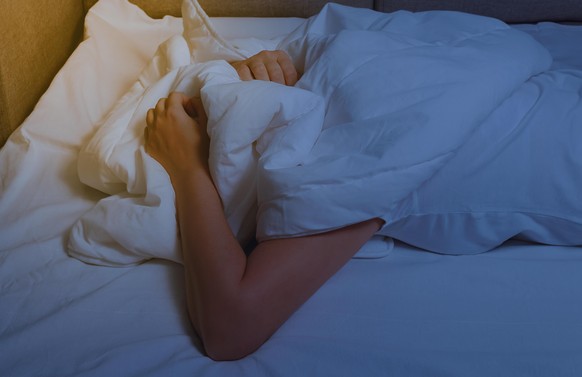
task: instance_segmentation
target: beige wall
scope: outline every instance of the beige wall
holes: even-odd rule
[[[28,115],[55,75],[82,38],[83,18],[83,8],[80,0],[0,0],[0,145],[3,145],[7,137]]]
[[[166,15],[180,16],[181,12],[180,11],[182,0],[130,0],[130,2],[135,3],[147,12],[151,17],[156,18],[160,18]],[[82,0],[86,11],[98,1],[96,0]]]

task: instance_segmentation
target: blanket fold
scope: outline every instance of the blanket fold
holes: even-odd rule
[[[241,82],[232,68],[223,59],[248,55],[215,34],[207,17],[194,0],[184,0],[185,35],[166,42],[138,82],[113,111],[78,158],[82,181],[111,195],[80,220],[71,232],[70,255],[94,264],[127,265],[155,257],[181,261],[171,185],[160,166],[140,149],[146,110],[174,90],[201,96],[209,117],[208,130],[211,140],[210,166],[232,230],[242,244],[255,235],[260,240],[298,236],[327,231],[379,216],[389,224],[402,200],[437,173],[496,108],[530,78],[550,68],[552,58],[544,48],[527,35],[493,19],[454,12],[397,13],[387,14],[330,4],[279,43],[278,47],[287,51],[304,74],[295,88],[261,81]]]

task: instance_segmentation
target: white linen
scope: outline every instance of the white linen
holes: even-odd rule
[[[534,25],[515,25],[514,28],[527,32],[546,47],[554,59],[549,70],[533,77],[521,86],[488,117],[475,133],[458,151],[450,162],[430,180],[413,192],[395,208],[392,223],[383,229],[383,234],[395,237],[415,246],[449,254],[477,253],[493,249],[509,238],[517,238],[541,243],[558,245],[582,245],[582,203],[580,192],[582,185],[582,122],[582,61],[579,48],[575,48],[580,37],[580,28],[548,23]]]
[[[383,217],[389,225],[395,221],[394,208],[443,166],[489,114],[530,77],[551,67],[551,58],[547,51],[530,37],[496,20],[453,12],[406,13],[385,14],[330,4],[277,45],[288,52],[305,73],[295,88],[260,82],[240,83],[234,70],[227,64],[211,59],[242,59],[261,50],[245,51],[235,47],[218,34],[196,1],[186,0],[183,5],[185,42],[177,37],[163,45],[152,63],[156,68],[147,69],[138,82],[80,154],[81,180],[115,196],[102,201],[76,224],[71,234],[70,254],[87,262],[114,265],[134,264],[155,256],[180,262],[171,184],[163,172],[140,148],[146,111],[174,90],[201,95],[209,116],[208,131],[211,137],[210,166],[231,228],[241,243],[249,241],[257,218],[257,239],[305,235],[334,229],[375,217]],[[120,188],[109,192],[108,184]]]
[[[330,5],[280,44],[301,60],[306,71],[297,86],[319,94],[325,99],[326,113],[322,132],[307,159],[301,164],[290,168],[279,166],[264,155],[260,160],[258,226],[257,235],[259,239],[304,234],[328,230],[376,217],[384,218],[389,226],[395,218],[394,207],[411,192],[420,186],[444,165],[490,113],[528,79],[550,67],[551,57],[544,48],[529,37],[496,20],[453,12],[430,12],[417,14],[399,12],[387,15],[367,10],[355,10],[336,5]]]
[[[139,147],[143,144],[143,130],[147,109],[153,107],[158,99],[168,95],[169,91],[182,91],[192,95],[199,95],[202,82],[192,79],[207,71],[215,71],[219,74],[210,85],[237,81],[238,77],[232,68],[219,63],[205,67],[187,67],[190,62],[190,50],[184,39],[177,34],[160,45],[155,55],[134,84],[99,125],[96,132],[80,152],[78,163],[79,176],[82,182],[111,196],[103,199],[80,219],[72,229],[69,244],[70,254],[88,263],[114,265],[132,265],[153,257],[159,257],[175,261],[181,261],[172,187],[164,170]],[[257,25],[267,25],[268,20],[254,21],[255,37],[241,38],[241,33],[231,33],[233,44],[244,45],[251,50],[229,57],[234,59],[249,56],[261,50],[273,48],[285,33],[303,20],[292,19],[282,26],[278,23],[276,33],[264,27],[266,37],[262,39],[256,37],[261,31]],[[249,240],[253,230],[249,209],[253,202],[252,196],[241,199],[240,194],[233,200],[245,200],[244,211],[235,207],[231,214],[228,195],[223,196],[232,226],[241,240]],[[263,103],[263,115],[269,120],[278,109],[280,94],[263,92],[261,98],[251,97],[233,98],[227,103],[240,100],[243,109],[250,103]],[[210,20],[203,14],[197,30],[192,30],[191,23],[185,23],[190,35],[206,41],[208,53],[197,47],[195,55],[207,56],[214,47],[212,36],[219,35],[214,26],[202,28]],[[218,19],[224,33],[229,36],[229,26]],[[227,102],[215,101],[216,106],[224,106]],[[225,150],[222,156],[229,156],[232,150]],[[220,144],[222,139],[215,137],[213,143]],[[279,93],[282,88],[267,86]],[[270,107],[266,106],[268,100],[275,100]],[[225,39],[221,39],[220,43],[231,44]],[[228,158],[220,163],[229,165]],[[233,114],[234,120],[241,115]],[[284,89],[292,94],[293,89]],[[261,87],[265,83],[254,83]],[[187,42],[193,43],[190,37]]]
[[[460,149],[447,165],[430,180],[413,192],[395,208],[392,223],[383,229],[383,233],[413,245],[433,251],[450,254],[478,253],[493,249],[508,239],[515,238],[553,245],[582,245],[582,197],[579,192],[582,185],[582,91],[582,70],[559,69],[545,72],[530,79],[499,107]]]
[[[554,247],[513,242],[489,253],[469,256],[436,255],[398,244],[389,257],[379,260],[352,260],[317,292],[256,353],[240,361],[218,363],[206,358],[189,324],[185,304],[181,266],[158,260],[127,268],[107,268],[88,265],[66,255],[67,228],[104,195],[79,183],[76,170],[76,154],[94,133],[94,126],[131,86],[160,43],[182,30],[179,19],[152,20],[127,1],[103,0],[88,14],[87,31],[90,37],[81,44],[58,75],[31,116],[0,151],[0,371],[3,376],[33,377],[170,376],[242,376],[260,377],[385,375],[426,376],[495,376],[510,373],[514,377],[529,377],[533,375],[577,377],[582,374],[582,363],[581,248]],[[582,27],[532,27],[532,33],[541,40],[561,40],[577,35],[572,44],[562,44],[550,50],[569,64],[582,66],[582,51],[575,48],[582,35]],[[244,19],[237,24],[246,30]],[[119,56],[117,62],[106,57]],[[278,19],[277,25],[289,25]]]
[[[185,39],[175,36],[160,45],[157,53],[132,87],[114,108],[79,154],[78,171],[82,182],[111,196],[102,200],[79,220],[72,229],[69,244],[69,254],[88,263],[111,265],[131,265],[156,257],[180,262],[181,258],[171,183],[162,168],[139,147],[143,144],[143,131],[147,109],[154,107],[158,99],[166,96],[172,91],[181,91],[191,95],[201,95],[209,117],[208,132],[211,136],[210,168],[221,196],[227,220],[242,245],[253,237],[256,208],[257,153],[271,158],[271,162],[290,166],[301,162],[312,148],[319,135],[324,116],[323,100],[308,91],[261,81],[242,83],[232,67],[223,61],[189,64],[203,61],[211,56],[230,60],[248,56],[275,46],[281,38],[262,41],[253,37],[250,50],[243,52],[221,38],[199,6],[190,9],[185,1]],[[363,248],[357,256],[374,258],[386,255],[393,241],[378,237]],[[236,43],[242,45],[240,38]]]

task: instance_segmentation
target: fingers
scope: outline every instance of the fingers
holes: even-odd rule
[[[260,53],[250,58],[249,61],[248,66],[255,80],[272,81],[285,85],[285,81],[282,70],[278,62],[278,51],[261,51]]]
[[[160,99],[159,99],[155,107],[155,111],[158,113],[163,113],[166,107],[166,98],[162,98]]]
[[[154,115],[154,111],[153,109],[149,109],[147,112],[146,117],[146,122],[147,126],[152,127],[154,123],[155,118]]]
[[[298,80],[298,74],[296,69],[291,59],[287,53],[283,51],[278,51],[277,61],[284,77],[285,83],[287,85],[292,86],[296,84]]]
[[[149,128],[154,126],[154,110],[150,108],[147,112],[146,117],[146,126],[144,129],[144,138],[145,144],[144,142],[145,151],[148,152],[149,138]]]
[[[192,97],[189,101],[189,106],[194,108],[194,112],[197,114],[196,118],[201,125],[205,127],[207,123],[207,115],[203,106],[203,104],[200,98],[198,97]]]
[[[196,108],[192,102],[192,99],[187,99],[183,105],[186,112],[191,118],[196,119],[198,116],[198,112]]]
[[[280,84],[285,85],[286,83],[282,68],[281,68],[280,64],[276,61],[272,62],[270,61],[265,64],[267,72],[268,72],[268,78],[269,80]]]
[[[287,53],[278,49],[277,51],[262,51],[246,60],[232,63],[242,81],[248,81],[253,79],[276,82],[285,85],[295,85],[298,79],[298,75],[291,59]]]
[[[144,129],[144,135],[146,142],[146,147],[149,136],[152,132],[155,132],[155,128],[158,122],[158,117],[165,112],[166,108],[166,98],[160,98],[157,102],[154,108],[149,108],[146,114],[146,126]]]
[[[160,98],[156,104],[154,108],[151,108],[147,111],[146,116],[146,125],[149,127],[154,127],[156,123],[156,121],[159,115],[164,113],[166,108],[166,98]]]
[[[193,118],[197,116],[199,108],[194,107],[191,103],[191,98],[180,92],[172,92],[168,97],[159,99],[154,108],[150,108],[147,112],[146,117],[146,124],[150,126],[154,125],[158,117],[163,114],[168,112],[169,110],[176,111],[184,111]]]
[[[175,110],[182,111],[186,112],[186,104],[189,100],[189,97],[188,97],[184,94],[180,92],[173,92],[171,93],[170,93],[166,101],[166,107],[169,111],[170,109]]]
[[[193,97],[191,98],[180,92],[173,92],[166,98],[162,98],[156,103],[155,107],[148,110],[146,114],[146,126],[144,133],[149,132],[147,128],[153,128],[149,131],[153,131],[163,117],[171,116],[170,117],[178,118],[187,115],[206,127],[207,117],[202,102],[199,97]]]
[[[270,63],[264,61],[260,61],[256,60],[258,61],[253,61],[249,63],[249,67],[251,71],[254,78],[254,79],[266,81],[270,81],[270,78],[268,70],[266,66],[266,65]]]
[[[250,68],[243,62],[237,62],[243,64],[239,64],[233,65],[237,71],[237,72],[239,76],[242,81],[250,81],[254,79],[254,77],[252,73]]]
[[[179,92],[171,92],[165,102],[164,111],[167,116],[174,117],[181,117],[185,115],[195,118],[197,114],[196,114],[194,109],[188,108],[189,104],[190,98],[183,93]],[[156,112],[158,111],[158,107],[156,105]],[[188,112],[191,111],[191,113]]]
[[[202,125],[206,125],[207,118],[201,99],[198,97],[189,97],[182,93],[178,92],[174,92],[169,95],[167,102],[167,109],[174,108],[178,111],[183,111],[191,118],[198,121]]]

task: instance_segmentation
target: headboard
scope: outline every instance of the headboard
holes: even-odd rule
[[[401,9],[413,11],[438,10],[455,10],[497,18],[509,23],[534,23],[542,21],[569,22],[582,22],[582,1],[578,0],[375,0],[375,9],[384,12],[392,12]]]
[[[82,38],[84,14],[98,0],[53,0],[49,1],[27,0],[1,0],[0,5],[0,33],[2,40],[0,51],[0,146],[4,145],[7,138],[22,122],[30,112],[55,75]],[[496,17],[508,22],[568,21],[582,22],[582,1],[576,0],[409,0],[333,0],[338,3],[389,12],[401,9],[416,11],[444,9],[462,11]],[[307,17],[319,11],[327,1],[323,0],[199,0],[210,16],[234,16]],[[129,0],[144,9],[150,16],[159,18],[165,15],[179,16],[182,0]]]

